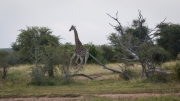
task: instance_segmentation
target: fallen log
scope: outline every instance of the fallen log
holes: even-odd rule
[[[84,74],[71,74],[73,75],[68,75],[73,77],[76,76],[83,76],[87,78],[92,80],[101,76],[96,76],[92,77]]]
[[[127,79],[131,79],[131,76],[130,76],[126,73],[124,71],[120,71],[110,68],[109,68],[103,64],[96,58],[92,55],[90,54],[89,54],[92,58],[102,66],[103,66],[103,69],[106,69],[114,72],[123,74]]]
[[[96,58],[92,55],[90,54],[89,54],[94,60],[102,66],[103,66],[103,69],[106,69],[116,73],[120,73],[124,75],[128,80],[131,79],[131,76],[130,76],[122,70],[122,71],[117,70],[110,68],[109,68],[102,63]],[[99,77],[99,76],[92,77],[85,74],[77,74],[78,70],[77,69],[76,73],[72,74],[67,73],[66,76],[69,77],[82,76],[92,80]]]

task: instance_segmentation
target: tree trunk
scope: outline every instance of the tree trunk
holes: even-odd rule
[[[5,79],[7,75],[7,65],[5,64],[3,64],[3,73],[2,78]]]
[[[50,59],[48,65],[48,73],[49,77],[54,77],[53,65],[52,64],[52,59]]]

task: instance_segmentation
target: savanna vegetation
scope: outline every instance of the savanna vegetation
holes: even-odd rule
[[[115,32],[111,33],[107,38],[111,44],[97,45],[91,43],[83,45],[89,49],[89,53],[101,62],[101,66],[93,57],[89,57],[86,68],[82,68],[75,69],[75,62],[69,70],[69,65],[70,59],[74,51],[75,45],[71,43],[62,44],[61,36],[55,36],[50,28],[35,26],[20,30],[20,33],[17,38],[16,42],[12,43],[12,51],[0,50],[0,74],[3,76],[0,79],[0,98],[17,97],[41,97],[45,96],[52,97],[76,97],[83,96],[84,98],[79,100],[87,100],[98,101],[105,100],[112,101],[121,99],[122,100],[140,100],[138,101],[147,100],[157,100],[161,101],[168,100],[179,100],[180,86],[179,87],[180,77],[180,28],[179,24],[167,23],[165,19],[152,29],[147,27],[146,20],[142,15],[140,10],[137,19],[133,20],[131,26],[122,26],[118,18],[118,12],[115,17],[107,14],[112,20],[117,21],[117,25],[110,24],[110,27],[114,28]],[[124,98],[112,97],[102,97],[103,94],[141,94],[143,93],[153,94],[151,93],[163,94],[168,93],[166,95],[143,97]],[[113,71],[102,66],[105,66],[114,70]]]

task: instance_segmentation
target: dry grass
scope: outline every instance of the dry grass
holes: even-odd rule
[[[20,78],[24,77],[22,78],[27,78],[28,80],[32,79],[30,77],[30,75],[32,71],[32,65],[26,64],[25,65],[21,65],[10,67],[8,71],[8,75],[10,75],[16,77],[16,79]],[[104,68],[100,65],[96,64],[87,64],[85,68],[81,69],[80,69],[78,73],[82,73],[88,75],[100,76],[107,75],[109,78],[111,74],[115,74],[113,72],[106,69],[102,69]],[[141,66],[138,64],[136,64],[133,66],[126,67],[126,68],[133,70],[132,71],[136,72],[136,74],[141,75]],[[118,70],[120,70],[121,72],[122,68],[120,67],[121,65],[122,67],[125,67],[125,64],[119,63],[118,65],[116,64],[107,64],[106,66],[113,69]],[[53,70],[55,71],[54,73],[55,77],[59,77],[62,76],[61,70],[57,67]],[[76,69],[72,66],[71,71],[73,73],[78,70]],[[117,77],[117,75],[113,75],[116,77]],[[122,69],[124,70],[125,68]],[[21,76],[23,77],[20,77]]]
[[[109,73],[110,74],[113,74],[112,76],[117,78],[118,76],[119,75],[114,75],[115,74],[111,71],[105,69],[104,70],[102,66],[95,64],[89,64],[84,68],[79,70],[78,73],[82,73],[90,76],[94,75],[95,77],[95,75],[98,76],[96,75],[101,76],[106,76],[106,74],[109,79],[110,77]],[[30,81],[30,78],[31,80],[30,75],[32,71],[32,65],[29,65],[25,64],[27,65],[22,65],[16,66],[9,68],[9,71],[8,71],[11,76],[11,74],[16,75],[23,75],[23,77],[27,77]],[[55,77],[61,77],[62,75],[62,74],[61,70],[57,67],[53,70],[55,71],[54,73]],[[121,68],[116,64],[107,64],[106,66],[110,68],[112,68],[116,70],[121,70]],[[71,72],[73,73],[79,69],[75,69],[72,65]],[[83,78],[80,77],[80,79],[83,79],[83,80],[85,79],[89,80],[88,79],[83,77]],[[129,67],[128,68],[134,69],[137,67]],[[124,65],[120,64],[118,65],[122,65],[122,66]],[[79,76],[78,78],[79,80]],[[101,77],[100,79],[102,79]]]
[[[79,72],[77,73],[83,73],[89,75],[100,75],[107,74],[111,74],[114,72],[104,69],[103,68],[101,65],[95,64],[87,64],[83,69],[79,69]],[[113,64],[106,64],[107,67],[117,70],[120,70],[121,72],[122,68],[121,68],[122,66],[124,71],[125,67],[127,69],[129,69],[135,72],[140,75],[141,75],[141,73],[142,69],[140,64],[129,65],[128,67],[121,63],[118,63],[118,65],[115,63],[111,63]],[[25,72],[26,74],[30,74],[31,73],[31,69],[32,65],[26,64],[25,65],[21,65],[10,67],[8,71],[10,73],[18,71]],[[170,61],[172,62],[167,62],[163,64],[162,63],[162,68],[167,70],[171,70],[172,68],[170,67],[173,67],[176,63],[176,61]],[[57,76],[62,75],[60,70],[57,66],[57,68],[55,68],[55,75]],[[72,66],[71,71],[72,73],[78,70],[76,69]],[[118,66],[119,65],[121,66]]]
[[[79,73],[83,73],[89,75],[94,75],[109,74],[113,74],[111,73],[113,72],[106,69],[102,69],[104,68],[100,65],[96,64],[90,64],[86,65],[86,67],[82,69],[79,69]],[[132,71],[136,71],[141,72],[141,66],[138,64],[137,64],[130,66],[126,67],[124,64],[120,63],[119,62],[117,66],[117,64],[107,64],[106,66],[113,69],[121,71],[123,69],[121,68],[122,66],[124,71],[126,69],[124,68],[131,69]],[[72,72],[77,71],[77,69],[74,69],[72,66]],[[121,66],[118,66],[119,64]]]
[[[16,78],[14,79],[18,79],[19,77],[23,79],[26,78],[30,80],[31,79],[30,76],[32,69],[32,65],[26,64],[24,65],[20,65],[12,67],[11,66],[8,70],[8,74],[7,78],[11,78],[9,77],[12,76]],[[85,68],[81,69],[80,69],[78,73],[82,73],[90,76],[104,76],[102,75],[106,76],[107,74],[108,78],[111,74],[115,74],[113,72],[106,69],[102,69],[104,68],[100,65],[96,64],[87,64]],[[141,77],[141,74],[142,70],[141,65],[137,63],[138,64],[130,65],[127,67],[123,64],[121,63],[117,64],[113,63],[114,64],[106,64],[107,67],[117,70],[120,70],[121,72],[122,68],[120,67],[121,66],[124,67],[123,69],[126,69],[124,68],[129,69],[134,73],[133,75],[129,74],[134,78],[136,78],[136,80]],[[176,62],[177,61],[169,61],[171,62],[167,62],[163,64],[162,63],[162,68],[166,70],[167,71],[172,71],[173,66],[175,66]],[[55,71],[54,73],[55,77],[59,77],[62,76],[61,70],[57,67],[53,70]],[[77,69],[75,69],[72,65],[72,70],[71,72],[77,71]],[[0,81],[2,80],[0,77]],[[119,66],[118,65],[121,65]],[[117,75],[116,76],[117,78]]]
[[[9,68],[9,72],[18,71],[23,71],[29,73],[31,72],[31,66],[33,65],[26,64],[25,65],[21,65],[15,66]]]
[[[35,97],[42,96],[55,96],[76,95],[100,94],[117,94],[128,93],[126,94],[133,93],[175,93],[179,92],[180,89],[179,82],[156,83],[150,82],[144,78],[143,79],[139,77],[138,78],[134,78],[131,80],[127,81],[120,79],[112,79],[85,81],[77,81],[70,84],[62,84],[61,81],[62,79],[56,76],[55,76],[54,80],[55,84],[54,86],[44,86],[30,85],[30,78],[29,74],[31,71],[30,65],[19,65],[21,66],[10,67],[8,73],[7,80],[2,83],[0,83],[0,98],[9,97],[22,97],[37,96]],[[109,74],[113,73],[113,72],[103,69],[104,68],[99,65],[93,64],[88,64],[85,68],[80,71],[80,73],[83,73],[89,75],[102,75]],[[141,75],[141,66],[138,64],[133,65],[135,66],[130,65],[132,66],[126,67],[134,71],[140,75]],[[121,68],[116,64],[107,64],[106,66],[117,70],[121,70]],[[60,70],[56,69],[55,75],[61,75]],[[123,68],[126,65],[120,64]],[[171,63],[165,63],[165,65],[169,65]]]
[[[172,72],[173,69],[178,61],[169,61],[171,62],[167,62],[162,64],[162,68],[171,72]]]

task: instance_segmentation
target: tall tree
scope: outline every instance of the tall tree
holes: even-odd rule
[[[143,24],[145,24],[145,19],[142,20],[142,22],[139,22],[138,18],[137,20],[133,20],[132,25],[131,26],[126,28],[125,32],[131,34],[135,37],[140,41],[142,41],[150,38],[149,37],[148,35],[149,33],[149,28]]]
[[[18,51],[19,55],[21,59],[21,61],[26,62],[30,62],[32,63],[35,58],[35,55],[34,55],[37,49],[38,48],[45,52],[44,50],[44,46],[50,45],[54,47],[57,47],[59,44],[59,37],[57,36],[52,35],[52,31],[49,28],[45,27],[38,27],[34,26],[36,27],[27,27],[27,29],[21,29],[20,32],[21,32],[18,36],[16,40],[17,41],[12,44],[12,48],[14,51]]]
[[[160,24],[157,26],[159,30],[155,33],[155,34],[157,38],[157,44],[161,46],[166,50],[171,53],[174,58],[176,58],[178,54],[180,51],[180,26],[179,24],[167,23],[162,23],[164,24]]]

